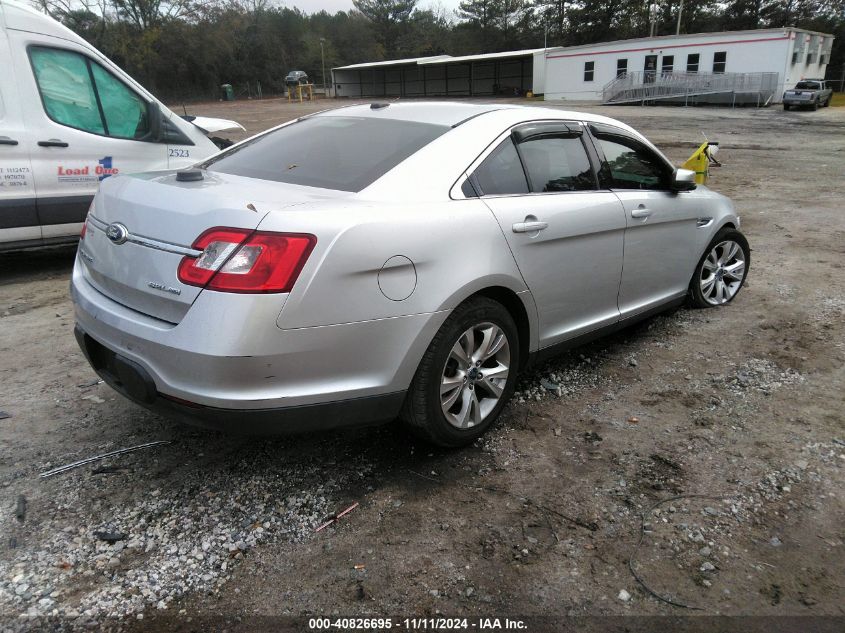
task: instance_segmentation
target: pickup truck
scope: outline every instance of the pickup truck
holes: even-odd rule
[[[833,91],[832,88],[828,87],[825,81],[820,79],[805,79],[797,83],[794,89],[785,91],[783,97],[783,104],[784,110],[789,110],[791,106],[805,107],[809,107],[815,111],[819,107],[827,107],[830,103]]]

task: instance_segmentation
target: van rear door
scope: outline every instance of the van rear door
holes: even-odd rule
[[[26,125],[32,133],[31,159],[38,199],[38,214],[44,240],[78,235],[90,203],[101,181],[115,174],[161,169],[167,167],[167,144],[153,141],[147,97],[134,90],[118,71],[84,47],[65,39],[9,28],[7,32],[14,66],[18,69],[17,83]]]
[[[37,217],[36,196],[29,151],[30,139],[23,123],[15,82],[15,67],[6,67],[0,74],[0,249],[29,244],[37,245],[41,238],[41,231]],[[9,45],[3,25],[3,8],[0,4],[0,59],[9,59]]]

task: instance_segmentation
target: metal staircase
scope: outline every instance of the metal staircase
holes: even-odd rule
[[[778,84],[779,73],[696,73],[680,72],[666,73],[638,71],[622,74],[604,86],[602,93],[602,102],[606,104],[647,103],[657,101],[688,104],[701,103],[716,103],[732,105],[755,104],[759,106],[767,105],[775,94]]]

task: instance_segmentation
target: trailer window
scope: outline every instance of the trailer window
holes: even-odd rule
[[[44,109],[48,117],[59,124],[95,134],[126,139],[141,139],[150,133],[146,102],[126,85],[98,64],[80,54],[67,50],[42,47],[29,47],[29,54],[34,74],[42,100]]]
[[[713,68],[713,72],[717,74],[724,73],[726,69],[726,52],[715,52],[714,55]]]
[[[697,73],[699,69],[699,62],[700,54],[689,54],[687,58],[687,73]]]
[[[623,76],[627,74],[627,61],[628,63],[627,57],[623,59],[617,59],[617,65],[616,76],[619,77]]]
[[[363,117],[320,116],[304,119],[254,138],[204,163],[204,167],[212,171],[260,179],[342,191],[357,192],[371,184],[391,169],[449,130],[448,126],[391,119]]]
[[[595,61],[586,61],[584,68],[584,82],[592,82],[594,79],[594,67]]]

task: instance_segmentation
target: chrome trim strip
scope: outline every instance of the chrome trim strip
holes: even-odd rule
[[[193,257],[197,257],[201,255],[203,251],[185,247],[162,241],[137,235],[130,234],[126,242],[129,242],[155,249],[176,254],[184,255]]]
[[[162,251],[186,256],[197,257],[201,255],[203,251],[139,235],[134,234],[130,232],[126,241],[142,246]],[[88,219],[93,227],[105,233],[109,224],[89,213]]]
[[[93,215],[89,213],[86,219],[92,222],[91,223],[97,228],[104,231],[109,225]]]

